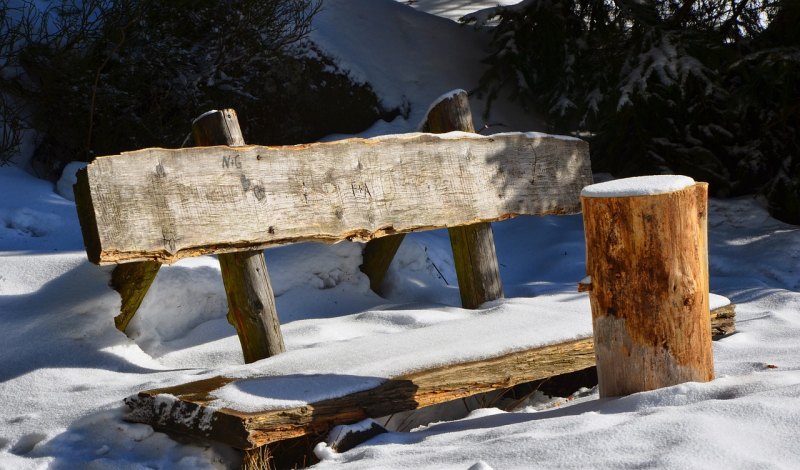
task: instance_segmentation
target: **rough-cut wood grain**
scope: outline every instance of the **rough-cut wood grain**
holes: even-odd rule
[[[285,348],[271,285],[264,256],[262,251],[252,251],[219,254],[219,261],[228,303],[228,320],[236,329],[242,349],[245,363],[251,363],[284,352]],[[224,144],[233,147],[245,145],[244,140],[235,111],[231,109],[210,112],[193,121],[192,130],[195,145],[202,146]]]
[[[601,397],[625,395],[691,381],[709,381],[714,377],[709,314],[707,241],[707,183],[699,183],[681,190],[657,195],[626,197],[582,197],[587,253],[587,273],[591,278],[590,297],[600,393]]]
[[[359,421],[367,417],[378,417],[444,402],[588,368],[596,365],[592,339],[587,338],[514,353],[485,360],[434,368],[394,378],[378,388],[297,408],[259,413],[245,413],[229,409],[212,409],[206,406],[211,399],[210,393],[234,380],[229,378],[219,377],[163,389],[142,392],[125,400],[129,410],[127,419],[148,424],[165,431],[212,439],[243,449],[252,448],[298,436],[310,434],[323,434],[334,425]],[[716,309],[711,315],[713,325],[719,316]],[[162,394],[173,395],[174,399]]]
[[[269,443],[307,434],[322,434],[334,425],[359,421],[367,417],[377,417],[461,398],[483,392],[512,386],[516,384],[589,367],[595,362],[590,338],[505,355],[490,359],[431,369],[393,378],[377,388],[292,409],[267,411],[259,413],[245,413],[227,409],[216,409],[206,406],[214,390],[231,382],[228,378],[221,377],[174,387],[143,392],[125,400],[130,410],[127,419],[152,425],[158,429],[212,439],[242,449],[249,449]]]
[[[360,139],[286,147],[211,147],[174,150],[148,149],[97,159],[87,167],[88,179],[79,179],[79,184],[87,184],[78,203],[89,259],[100,264],[149,260],[172,262],[187,256],[262,248],[272,244],[305,240],[332,241],[347,239],[367,240],[378,236],[429,228],[464,225],[521,215],[578,213],[580,188],[592,181],[587,144],[580,140],[537,135],[509,134],[495,136],[408,134],[366,140]]]
[[[124,332],[140,306],[146,294],[153,282],[162,264],[154,261],[145,261],[118,265],[113,269],[110,285],[121,295],[121,313],[114,319],[116,328]]]

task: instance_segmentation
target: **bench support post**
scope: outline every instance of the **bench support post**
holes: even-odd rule
[[[487,222],[467,226],[450,228],[449,232],[463,308],[475,309],[485,302],[502,298],[503,294],[491,225]],[[467,92],[460,90],[435,104],[428,113],[420,131],[432,133],[444,133],[454,131],[475,132]],[[405,235],[399,234],[380,238],[368,242],[364,251],[361,269],[369,277],[372,290],[382,295],[381,283]]]
[[[383,295],[382,284],[389,267],[402,242],[406,234],[397,234],[374,239],[366,243],[363,253],[363,263],[360,268],[369,278],[371,290],[380,295]]]
[[[275,355],[285,351],[273,293],[263,253],[258,251],[228,253],[218,255],[229,308],[228,320],[236,328],[246,364]],[[200,146],[218,145],[241,146],[245,144],[235,111],[230,109],[208,113],[197,119],[192,125],[192,129],[195,145]]]
[[[117,265],[113,270],[110,285],[121,295],[121,313],[114,319],[116,328],[124,333],[141,304],[146,294],[153,282],[162,264],[156,261],[145,261]]]
[[[471,225],[448,228],[462,305],[466,309],[475,309],[485,302],[504,297],[496,254],[491,223],[480,223]],[[431,108],[421,131],[435,133],[442,133],[454,131],[475,132],[467,93],[462,90],[442,100]]]

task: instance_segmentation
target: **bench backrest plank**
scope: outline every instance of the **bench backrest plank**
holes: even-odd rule
[[[152,260],[169,263],[188,256],[263,248],[274,244],[311,240],[332,242],[347,239],[365,240],[389,234],[499,220],[515,216],[574,213],[580,211],[579,191],[592,180],[587,143],[567,137],[519,133],[484,136],[462,133],[444,134],[407,134],[294,146],[201,147],[174,150],[148,149],[98,158],[79,175],[76,198],[89,260],[99,264]]]

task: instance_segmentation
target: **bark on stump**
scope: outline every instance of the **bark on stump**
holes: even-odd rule
[[[220,254],[219,259],[223,281],[228,301],[228,320],[235,328],[239,337],[245,363],[249,363],[281,353],[285,350],[273,293],[263,253],[259,250]],[[192,130],[194,141],[196,146],[227,145],[232,147],[245,145],[244,141],[235,111],[231,109],[206,113],[193,123]]]
[[[591,303],[600,397],[620,396],[692,381],[711,381],[714,377],[709,315],[707,237],[707,183],[695,183],[687,177],[688,183],[677,189],[667,186],[666,191],[659,190],[670,177],[645,177],[639,181],[647,194],[624,194],[604,196],[598,185],[587,187],[581,195],[587,251],[587,273],[592,281],[581,290],[589,290]]]

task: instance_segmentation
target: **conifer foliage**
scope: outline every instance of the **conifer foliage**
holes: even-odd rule
[[[551,132],[578,134],[590,140],[595,171],[607,171],[619,176],[659,173],[682,173],[711,183],[712,193],[720,197],[759,192],[766,196],[772,214],[788,222],[800,224],[800,26],[800,3],[795,0],[528,0],[516,5],[480,11],[462,20],[480,25],[494,18],[493,51],[487,60],[491,65],[478,90],[492,100],[500,93],[510,93],[530,111],[543,115]]]

